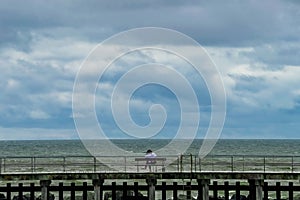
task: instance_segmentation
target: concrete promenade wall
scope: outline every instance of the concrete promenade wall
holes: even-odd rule
[[[4,173],[0,174],[0,181],[6,181],[19,180],[17,181],[26,180],[84,180],[88,179],[92,180],[97,179],[146,179],[150,177],[157,179],[208,179],[223,179],[227,180],[234,179],[250,179],[273,180],[300,180],[300,172],[293,172],[288,173],[280,172],[158,172],[152,173],[146,172],[142,173],[130,172],[118,172],[110,173],[102,172],[104,173],[84,172],[48,172],[40,173],[34,172],[36,173]]]

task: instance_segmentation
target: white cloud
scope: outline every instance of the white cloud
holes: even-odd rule
[[[19,88],[20,86],[20,85],[19,81],[12,79],[8,79],[7,82],[6,90],[14,90]]]
[[[2,113],[1,124],[4,126],[23,126],[27,127],[26,123],[30,123],[34,126],[34,121],[42,119],[46,124],[43,126],[54,127],[58,125],[52,125],[53,119],[65,121],[68,119],[71,113],[72,99],[73,82],[78,69],[82,61],[92,47],[91,43],[70,38],[55,39],[39,35],[34,35],[33,40],[29,45],[30,47],[28,51],[10,47],[6,48],[1,48],[0,63],[0,68],[1,72],[0,77],[0,87],[2,97],[0,101],[0,108]]]
[[[226,90],[228,100],[234,104],[234,109],[243,110],[250,110],[254,108],[271,109],[294,109],[299,98],[296,91],[299,91],[300,70],[300,66],[293,66],[285,65],[282,67],[274,66],[270,63],[262,63],[261,60],[256,60],[254,55],[258,55],[262,56],[262,53],[256,52],[256,48],[219,48],[213,47],[213,48],[207,47],[208,51],[216,64],[222,75]]]
[[[46,129],[40,128],[15,128],[17,127],[10,128],[0,127],[0,140],[47,140],[60,139],[64,140],[71,139],[78,139],[78,135],[77,135],[75,130],[73,129],[54,129],[44,128]]]
[[[50,115],[44,112],[45,111],[37,110],[31,110],[29,114],[30,118],[35,119],[46,119],[50,118]]]

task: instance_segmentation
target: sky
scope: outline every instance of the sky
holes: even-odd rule
[[[74,118],[79,117],[86,120],[84,113],[73,113],[73,89],[76,78],[84,66],[84,61],[99,44],[118,33],[137,28],[150,27],[159,27],[177,31],[191,38],[202,46],[214,63],[222,80],[226,97],[226,115],[220,138],[241,139],[300,139],[300,2],[295,0],[278,1],[274,0],[221,1],[217,0],[205,1],[160,1],[156,0],[148,1],[141,0],[105,1],[43,1],[31,0],[25,1],[5,0],[0,3],[0,140],[57,139],[78,139],[79,135],[76,129]],[[191,114],[187,123],[200,116],[200,120],[196,138],[203,138],[208,128],[213,107],[210,92],[204,79],[194,71],[188,63],[171,54],[148,50],[141,50],[122,57],[112,64],[99,80],[96,90],[90,93],[91,88],[87,89],[84,95],[95,97],[95,112],[101,126],[108,138],[134,138],[118,127],[111,109],[111,99],[115,84],[132,67],[147,63],[163,63],[183,75],[194,88],[199,104],[192,104],[179,80],[161,68],[145,74],[140,80],[168,77],[173,88],[179,88],[178,92],[183,93],[182,100],[167,86],[156,84],[147,84],[137,89],[130,98],[129,108],[132,121],[140,127],[147,128],[152,119],[148,112],[154,116],[154,129],[163,122],[164,127],[150,138],[173,138],[181,124],[181,102],[190,103]],[[121,46],[107,46],[107,56],[114,50],[121,51]],[[139,79],[135,78],[123,86],[125,88]],[[114,108],[123,109],[123,103],[119,102]],[[89,79],[87,74],[86,82],[84,86],[89,88]],[[193,53],[192,47],[186,47],[187,52]],[[84,97],[80,96],[79,101],[84,105]],[[124,120],[123,116],[125,109],[118,115]],[[195,111],[199,105],[200,114]],[[119,98],[124,99],[120,91]]]

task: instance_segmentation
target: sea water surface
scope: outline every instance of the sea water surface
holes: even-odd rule
[[[15,141],[0,141],[0,147],[1,157],[28,156],[85,156],[92,154],[88,151],[87,151],[83,143],[79,140],[17,140]],[[233,139],[220,139],[216,144],[210,153],[214,155],[287,155],[300,156],[300,139],[280,140],[282,139],[276,140],[266,139],[262,140],[254,139],[247,140]],[[172,140],[164,139],[141,139],[137,140],[133,139],[120,139],[111,141],[116,146],[129,152],[138,153],[143,154],[147,149],[151,149],[154,151],[162,148]],[[201,146],[203,141],[202,139],[195,139],[189,148],[181,154],[189,154],[198,155]],[[101,146],[96,147],[100,152],[102,148],[106,148],[106,141],[101,141]],[[185,145],[186,140],[180,140],[178,144],[181,145]],[[107,156],[115,156],[113,151]],[[167,154],[172,155],[172,152],[166,152]]]

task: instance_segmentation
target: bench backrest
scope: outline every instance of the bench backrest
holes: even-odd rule
[[[166,161],[166,158],[161,157],[157,157],[155,158],[135,158],[135,161],[146,161],[151,160],[162,161]]]

